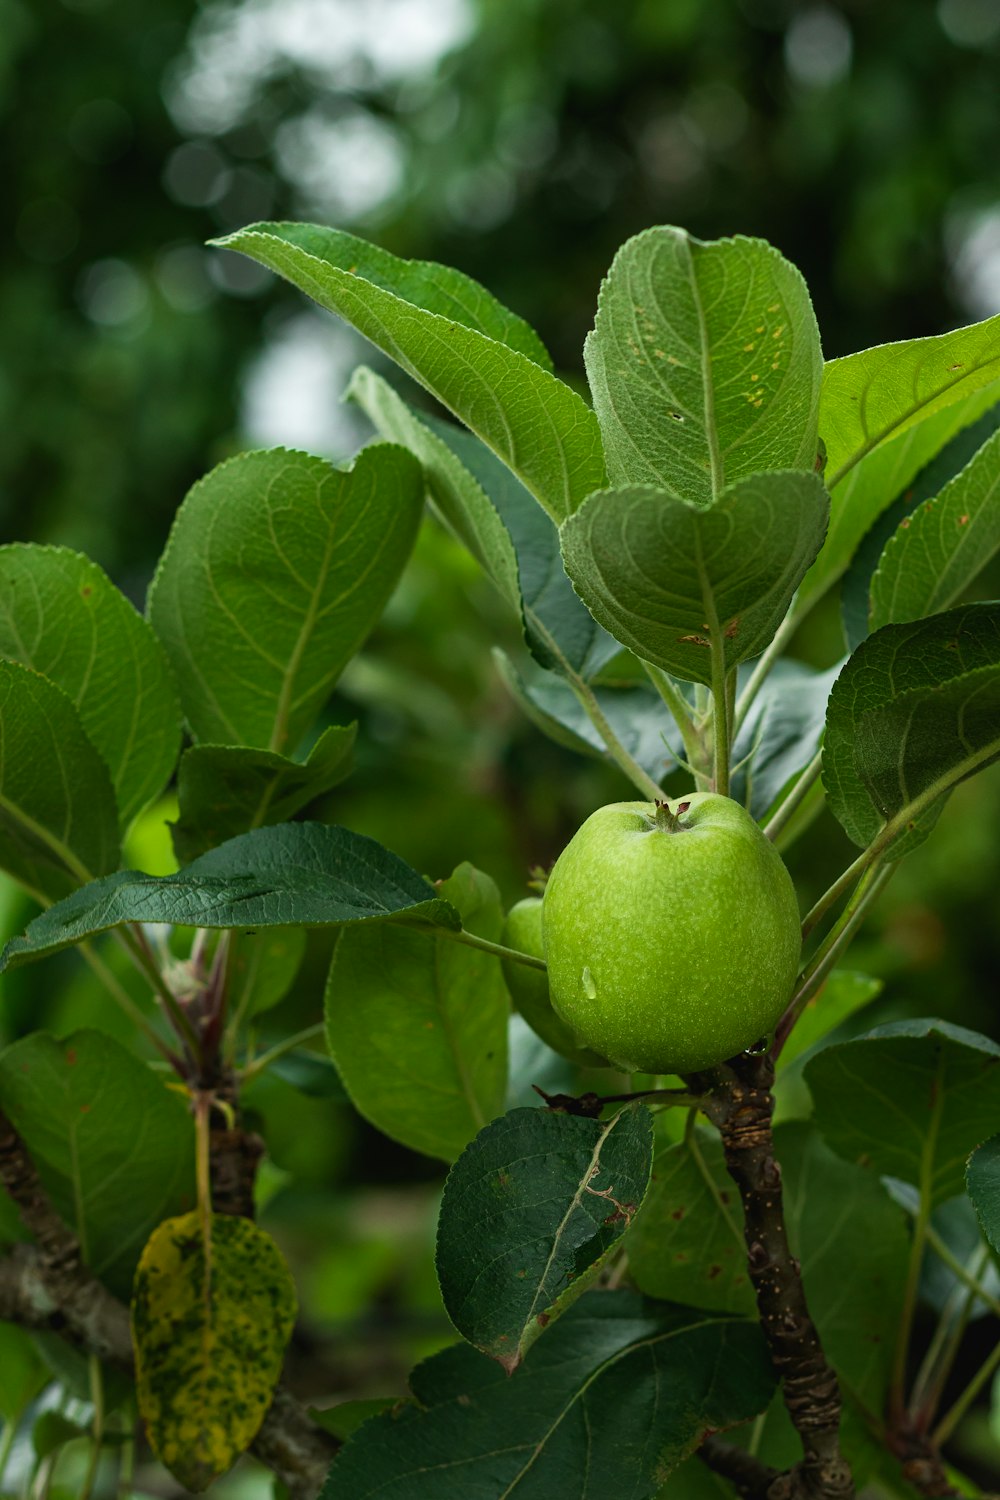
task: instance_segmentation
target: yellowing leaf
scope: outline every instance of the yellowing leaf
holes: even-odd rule
[[[139,1406],[151,1444],[164,1465],[189,1491],[200,1492],[227,1471],[252,1442],[272,1399],[296,1313],[296,1295],[286,1264],[271,1238],[246,1219],[212,1215],[210,1264],[207,1268],[199,1214],[193,1213],[161,1222],[147,1242],[136,1274],[131,1311]]]

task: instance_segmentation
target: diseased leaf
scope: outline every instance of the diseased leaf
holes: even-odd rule
[[[412,1148],[451,1162],[482,1126],[502,1109],[506,1085],[508,998],[497,957],[424,931],[385,928],[341,932],[338,938],[327,982],[325,1009],[328,1046],[355,1107],[380,1130]],[[491,879],[464,863],[438,887],[443,907],[460,914],[465,929],[497,943],[504,919],[498,891]]]
[[[765,470],[813,469],[817,451],[817,419],[822,363],[818,330],[806,286],[799,272],[763,241],[740,237],[704,243],[675,227],[648,228],[621,247],[601,288],[596,324],[585,345],[586,366],[606,449],[609,474],[614,486],[651,484],[695,505],[708,505],[737,480]]]
[[[591,616],[574,591],[562,565],[557,530],[522,483],[481,441],[457,426],[411,410],[383,379],[363,367],[354,374],[348,393],[361,406],[383,436],[408,446],[423,462],[430,499],[448,526],[490,575],[507,601],[521,616],[527,643],[541,666],[564,671],[566,665],[588,679],[620,649]]]
[[[138,1401],[148,1437],[159,1458],[181,1484],[198,1494],[228,1470],[253,1440],[271,1402],[296,1314],[295,1290],[283,1258],[271,1238],[246,1218],[212,1214],[210,1252],[207,1256],[199,1213],[191,1213],[161,1223],[146,1244],[136,1275],[131,1309]]]
[[[501,679],[529,719],[553,741],[580,753],[614,762],[596,728],[568,682],[556,674],[528,666],[522,674],[502,650],[494,648],[494,659]],[[661,781],[676,764],[676,752],[666,738],[680,739],[657,691],[639,681],[620,686],[596,685],[591,689],[602,713],[626,751],[655,781]]]
[[[993,1135],[974,1150],[968,1160],[966,1176],[966,1187],[984,1233],[995,1251],[1000,1252],[1000,1135]]]
[[[815,1103],[816,1122],[830,1146],[848,1160],[866,1159],[877,1172],[921,1187],[932,1207],[963,1191],[965,1164],[971,1150],[989,1135],[1000,1115],[1000,1046],[972,1031],[936,1020],[915,1020],[878,1027],[864,1037],[824,1048],[808,1061],[804,1074]]]
[[[919,844],[930,832],[952,787],[1000,757],[1000,605],[973,604],[914,623],[885,626],[862,643],[836,679],[829,700],[822,776],[832,810],[854,842],[864,847],[876,840],[895,858]]]
[[[340,315],[411,375],[484,441],[506,463],[556,521],[571,513],[588,493],[605,483],[604,461],[597,419],[579,396],[531,356],[497,338],[497,330],[480,331],[478,305],[476,321],[468,321],[467,307],[451,304],[443,314],[441,300],[428,298],[423,277],[416,286],[405,262],[359,260],[358,242],[335,231],[308,225],[258,223],[216,242],[221,247],[240,251],[282,275],[327,309]]]
[[[153,922],[218,929],[299,926],[337,926],[348,922],[415,921],[457,928],[461,922],[455,909],[403,861],[373,840],[345,829],[313,823],[295,823],[254,830],[211,850],[180,872],[159,878],[128,869],[82,888],[32,921],[23,936],[10,940],[0,957],[0,969],[16,967],[126,922]]]
[[[925,502],[934,499],[968,464],[987,440],[1000,428],[1000,404],[994,400],[995,393],[991,387],[984,395],[990,399],[989,410],[949,438],[884,510],[885,496],[897,492],[882,485],[877,496],[880,511],[857,546],[843,581],[842,592],[842,612],[845,636],[849,649],[853,651],[869,633],[869,594],[871,582],[885,546],[901,523]],[[896,443],[908,443],[911,436],[964,408],[958,402],[917,429],[913,429]],[[897,445],[887,443],[850,474],[838,494],[873,460]],[[818,569],[830,544],[829,540],[813,570]],[[833,510],[838,512],[838,499],[834,497]],[[831,535],[836,521],[831,517]],[[976,399],[983,400],[983,392]]]
[[[103,1032],[82,1029],[61,1040],[37,1031],[0,1052],[0,1093],[5,1111],[25,1142],[47,1192],[62,1218],[79,1237],[85,1264],[115,1292],[126,1296],[142,1246],[154,1226],[166,1215],[184,1211],[194,1203],[194,1136],[191,1117],[183,1102],[142,1061]]]
[[[648,1302],[630,1291],[586,1293],[535,1348],[511,1378],[491,1359],[462,1344],[435,1356],[417,1368],[410,1381],[417,1404],[371,1419],[350,1439],[336,1459],[319,1500],[493,1500],[505,1493],[529,1500],[588,1500],[597,1495],[614,1495],[616,1500],[651,1500],[673,1467],[695,1448],[707,1429],[721,1430],[763,1411],[775,1386],[772,1368],[757,1324]]]
[[[437,1238],[437,1267],[447,1312],[462,1335],[511,1373],[537,1338],[586,1288],[628,1228],[646,1193],[652,1160],[652,1119],[647,1109],[625,1110],[604,1122],[531,1108],[514,1110],[482,1129],[454,1164],[444,1190]]]
[[[82,883],[116,868],[119,857],[118,810],[108,768],[85,733],[79,715],[64,690],[21,663],[0,660],[0,865],[41,902],[56,900]]]
[[[746,1265],[742,1210],[738,1192],[726,1170],[719,1136],[698,1130],[693,1137],[659,1151],[653,1165],[652,1186],[626,1242],[630,1273],[639,1289],[649,1295],[713,1311],[753,1315],[756,1304]]]
[[[721,639],[727,669],[762,652],[785,615],[796,587],[820,547],[827,523],[828,499],[819,478],[812,473],[765,473],[739,480],[707,509],[639,485],[595,494],[560,528],[565,569],[593,615],[618,640],[642,658],[685,680],[709,683],[712,677],[712,641]]]
[[[982,447],[966,467],[932,499],[928,500],[902,522],[885,546],[870,588],[870,629],[876,629],[885,624],[914,620],[942,611],[956,602],[1000,547],[1000,432],[996,432]]]
[[[255,828],[285,822],[342,781],[351,771],[356,725],[328,727],[319,737],[303,764],[269,751],[230,746],[199,745],[189,748],[181,758],[178,775],[179,818],[170,828],[178,863],[185,864],[230,838]]]
[[[110,771],[123,828],[162,790],[176,762],[181,736],[180,708],[166,655],[149,626],[94,562],[65,548],[18,544],[0,548],[0,654],[34,669],[62,689],[74,704],[84,731]]]
[[[244,745],[284,754],[294,752],[343,670],[379,618],[412,548],[422,509],[422,478],[416,459],[398,446],[378,444],[362,450],[349,470],[338,469],[322,459],[280,449],[244,453],[220,465],[193,487],[179,510],[149,593],[148,614],[176,673],[185,715],[196,740],[214,745]]]

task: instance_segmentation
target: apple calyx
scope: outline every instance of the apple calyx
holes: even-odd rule
[[[687,825],[682,820],[682,816],[689,810],[690,802],[685,800],[678,803],[674,812],[671,811],[669,802],[657,800],[655,804],[655,826],[658,831],[669,833],[676,833],[684,830]]]

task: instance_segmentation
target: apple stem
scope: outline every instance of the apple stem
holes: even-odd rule
[[[657,800],[655,804],[655,826],[658,831],[673,834],[684,830],[687,825],[682,820],[682,815],[689,810],[690,802],[686,800],[679,802],[676,807],[676,811],[672,811],[668,802]]]

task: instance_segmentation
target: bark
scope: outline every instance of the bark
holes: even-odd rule
[[[707,1078],[688,1081],[700,1092],[711,1092],[704,1109],[720,1130],[727,1169],[739,1190],[743,1207],[748,1269],[756,1295],[762,1328],[781,1384],[784,1402],[802,1443],[803,1458],[795,1468],[775,1478],[768,1491],[769,1500],[846,1500],[855,1493],[850,1467],[841,1453],[839,1439],[841,1400],[837,1377],[825,1358],[819,1335],[809,1312],[798,1261],[791,1253],[783,1211],[781,1169],[774,1155],[772,1128],[774,1069],[770,1056],[744,1054]]]

